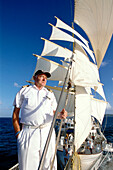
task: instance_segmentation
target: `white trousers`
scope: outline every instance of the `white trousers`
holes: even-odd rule
[[[19,169],[22,170],[37,170],[38,168],[40,159],[44,148],[49,131],[50,127],[50,125],[41,129],[37,128],[38,129],[33,129],[26,127],[23,128],[19,135],[17,140],[18,148],[18,153]],[[53,131],[49,146],[45,159],[44,163],[43,170],[49,170],[51,165],[52,159],[54,155],[55,147],[55,132],[53,129]],[[53,170],[57,170],[57,161],[55,157],[53,168]]]

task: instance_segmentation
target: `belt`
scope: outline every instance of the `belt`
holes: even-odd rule
[[[31,125],[22,124],[22,128],[33,129],[39,129],[37,128],[42,129],[43,129],[43,128],[48,126],[51,125],[51,122],[43,124],[37,126]]]

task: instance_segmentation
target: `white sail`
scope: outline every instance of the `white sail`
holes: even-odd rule
[[[74,20],[86,33],[90,41],[93,48],[93,51],[89,49],[88,41],[83,37],[75,30],[56,17],[57,21],[56,26],[52,26],[52,33],[49,40],[60,40],[72,42],[74,47],[73,51],[69,50],[48,40],[42,38],[44,41],[44,47],[41,56],[33,55],[37,57],[37,62],[36,67],[34,73],[38,70],[48,71],[52,75],[49,79],[51,84],[55,81],[56,85],[59,80],[59,85],[64,87],[62,88],[58,87],[46,86],[46,88],[50,89],[54,92],[58,105],[58,109],[57,109],[52,121],[51,126],[41,158],[39,169],[43,169],[44,164],[51,138],[57,115],[57,111],[61,112],[64,107],[69,114],[68,118],[63,123],[65,124],[61,130],[56,128],[60,132],[57,136],[62,138],[59,141],[58,137],[60,147],[56,143],[56,147],[53,151],[54,156],[56,155],[55,150],[60,148],[60,152],[62,165],[64,164],[64,156],[61,152],[63,153],[63,147],[65,144],[69,146],[70,144],[72,151],[73,149],[72,157],[70,157],[68,162],[64,168],[64,169],[82,169],[80,170],[98,169],[99,162],[101,158],[102,154],[102,150],[101,146],[99,151],[97,144],[102,145],[104,137],[101,132],[99,135],[97,128],[99,128],[93,118],[93,117],[97,119],[101,125],[104,117],[107,104],[105,96],[102,85],[100,82],[99,72],[98,70],[105,54],[110,41],[111,37],[113,33],[113,0],[74,0],[75,4],[74,15]],[[62,66],[58,63],[42,57],[43,56],[53,56],[53,61],[57,57],[63,57]],[[91,96],[91,92],[92,88],[103,97],[104,101],[96,99]],[[88,142],[95,145],[93,150],[88,148]],[[70,129],[66,127],[66,123],[73,123],[74,129],[72,125]],[[70,32],[75,35],[75,38],[67,33],[66,32]],[[67,83],[73,85],[67,90]],[[53,169],[51,163],[55,161],[51,159],[49,163]],[[67,135],[67,133],[70,133],[66,142],[65,142]],[[93,60],[94,63],[90,62],[89,58]],[[35,82],[30,81],[26,81],[32,84]],[[65,33],[62,29],[66,30]],[[97,65],[93,64],[97,62]],[[87,145],[86,142],[86,137],[87,139]],[[71,164],[69,168],[69,163]],[[58,99],[61,97],[61,100]],[[72,139],[69,137],[72,136]],[[68,101],[66,100],[68,97]],[[62,120],[61,123],[62,126]]]
[[[76,98],[75,104],[77,109],[76,108],[75,115],[75,123],[76,121],[75,130],[75,139],[74,143],[76,150],[77,151],[80,147],[81,145],[85,140],[89,134],[90,131],[92,126],[91,121],[91,110],[90,95],[85,94],[83,95],[82,93],[81,95],[77,95]]]
[[[97,92],[102,96],[105,101],[106,101],[106,99],[105,94],[103,89],[103,85],[100,83],[98,87]]]
[[[97,65],[92,63],[91,61],[90,63],[92,68],[98,81],[100,82],[99,72],[98,69]]]
[[[68,98],[68,102],[66,107],[65,108],[67,111],[68,112],[74,112],[74,103],[71,101],[74,101],[74,93],[69,93]],[[61,111],[64,107],[65,106],[66,94],[67,96],[66,89],[63,93],[62,98],[61,97],[62,101],[59,106],[58,111]],[[59,88],[56,88],[52,87],[54,88],[50,87],[49,86],[50,90],[51,88],[54,93],[57,101],[58,103],[59,99],[62,88],[57,89]]]
[[[74,94],[75,94],[72,88],[69,92],[68,98],[68,102],[65,109],[68,111],[66,112],[73,112],[74,114]],[[46,86],[47,88],[52,90],[54,93],[57,101],[58,103],[59,99],[62,88],[58,87]],[[60,102],[59,111],[60,111],[64,108],[65,104],[65,101],[67,93],[67,89],[65,89],[63,93],[62,100],[61,104]],[[87,94],[87,93],[84,87],[76,86],[76,95],[83,94]]]
[[[76,111],[75,116],[76,114],[75,122],[76,120],[75,133],[75,142],[76,150],[79,149],[79,148],[84,141],[87,137],[88,136],[90,131],[92,127],[91,120],[91,108],[90,95],[88,95],[84,87],[76,86]],[[69,92],[68,101],[68,105],[67,103],[66,109],[67,111],[73,113],[74,111],[74,92]],[[58,102],[60,96],[61,88],[56,87],[46,86],[48,88],[52,89],[52,90],[54,93],[57,100]],[[63,110],[62,109],[65,105],[65,101],[67,93],[66,94],[67,90],[65,88],[62,98],[62,102],[59,107],[59,110]]]
[[[66,33],[63,31],[62,31],[56,27],[51,24],[50,24],[52,27],[52,33],[50,37],[50,40],[62,40],[66,41],[75,42],[76,44],[76,50],[78,50],[82,52],[84,51],[83,48],[87,51],[95,63],[95,59],[92,51],[85,45],[83,45],[85,44],[80,41],[74,38],[70,35]]]
[[[85,91],[86,90],[88,94],[92,94],[91,89],[90,87],[85,87]]]
[[[41,70],[50,72],[51,76],[49,79],[50,80],[57,80],[64,81],[66,75],[67,69],[67,67],[65,67],[57,63],[42,57],[37,55],[34,56],[37,56],[37,62],[36,67],[34,73],[38,70]]]
[[[90,40],[95,54],[98,67],[99,68],[100,66],[106,51],[110,41],[111,37],[113,33],[113,0],[75,0],[75,6],[74,13],[75,11],[74,17],[74,21],[85,31],[88,36]]]
[[[66,67],[70,66],[68,65],[70,64],[65,61],[61,60],[59,61],[61,61],[63,66]],[[59,81],[58,86],[63,86],[64,82],[63,81]],[[67,79],[66,84],[68,84],[68,80]]]
[[[75,42],[85,49],[88,54],[89,52],[89,54],[94,62],[95,63],[96,62],[95,59],[93,52],[81,42],[79,40],[75,39]],[[77,48],[76,47],[76,49],[77,49]]]
[[[100,94],[102,98],[106,101],[105,92],[104,94],[103,85],[100,83],[99,82],[98,89],[97,87],[96,92]],[[94,89],[93,86],[92,88]]]
[[[71,51],[56,44],[52,42],[45,39],[42,39],[45,41],[44,48],[41,54],[41,56],[51,56],[64,57],[66,59],[67,58],[71,58],[72,54],[72,51]]]
[[[59,19],[60,18],[55,17],[57,20],[56,27],[62,28],[69,31],[74,34],[84,42],[87,47],[88,47],[88,41],[83,38],[79,33],[69,26]]]
[[[93,98],[91,100],[91,106],[92,108],[91,115],[95,117],[100,123],[101,125],[104,117],[107,104],[107,102]]]
[[[74,58],[74,60],[72,64],[72,67],[70,77],[71,81],[76,85],[83,86],[87,86],[85,87],[90,86],[90,87],[92,86],[96,86],[97,88],[98,84],[98,81],[95,71],[92,67],[92,65],[90,61],[86,58],[86,56],[79,51],[76,50],[76,54]]]
[[[66,67],[70,66],[68,65],[70,64],[65,61],[61,60],[59,61],[61,61],[63,66]]]
[[[51,24],[50,24],[52,27],[52,31],[51,35],[49,39],[52,40],[62,40],[67,41],[74,42],[74,38],[70,35],[59,29]]]

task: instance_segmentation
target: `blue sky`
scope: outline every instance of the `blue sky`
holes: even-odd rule
[[[71,26],[73,19],[73,10],[71,5],[73,4],[72,0],[40,0],[42,1],[36,0],[0,0],[0,117],[12,117],[12,111],[13,107],[12,105],[14,98],[16,94],[23,85],[27,84],[25,80],[30,80],[34,71],[36,62],[36,58],[31,54],[35,53],[40,55],[43,48],[44,42],[39,38],[43,37],[47,39],[50,37],[51,28],[48,23],[55,25],[56,19],[53,17],[56,16]],[[104,85],[105,94],[108,102],[109,102],[107,110],[107,113],[113,113],[113,37],[112,39],[100,69],[100,75],[101,81]]]

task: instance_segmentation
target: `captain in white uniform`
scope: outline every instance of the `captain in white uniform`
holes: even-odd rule
[[[14,101],[13,106],[14,104],[13,119],[13,124],[17,139],[18,147],[18,153],[19,169],[22,170],[37,170],[39,165],[40,160],[45,144],[51,125],[52,119],[57,106],[57,103],[54,95],[53,92],[49,91],[45,88],[46,83],[48,78],[51,76],[49,72],[45,72],[41,70],[39,70],[34,74],[34,78],[35,84],[36,85],[23,87],[17,94]],[[44,163],[43,170],[47,170],[51,168],[50,167],[54,154],[55,148],[55,132],[53,129],[53,131],[49,146]],[[65,119],[67,115],[67,113],[64,108],[59,114],[59,118],[61,118]],[[21,110],[21,119],[20,121],[22,125],[22,129],[20,132],[19,120],[20,108]],[[56,157],[55,159],[53,169],[53,170],[57,170],[57,166]]]

